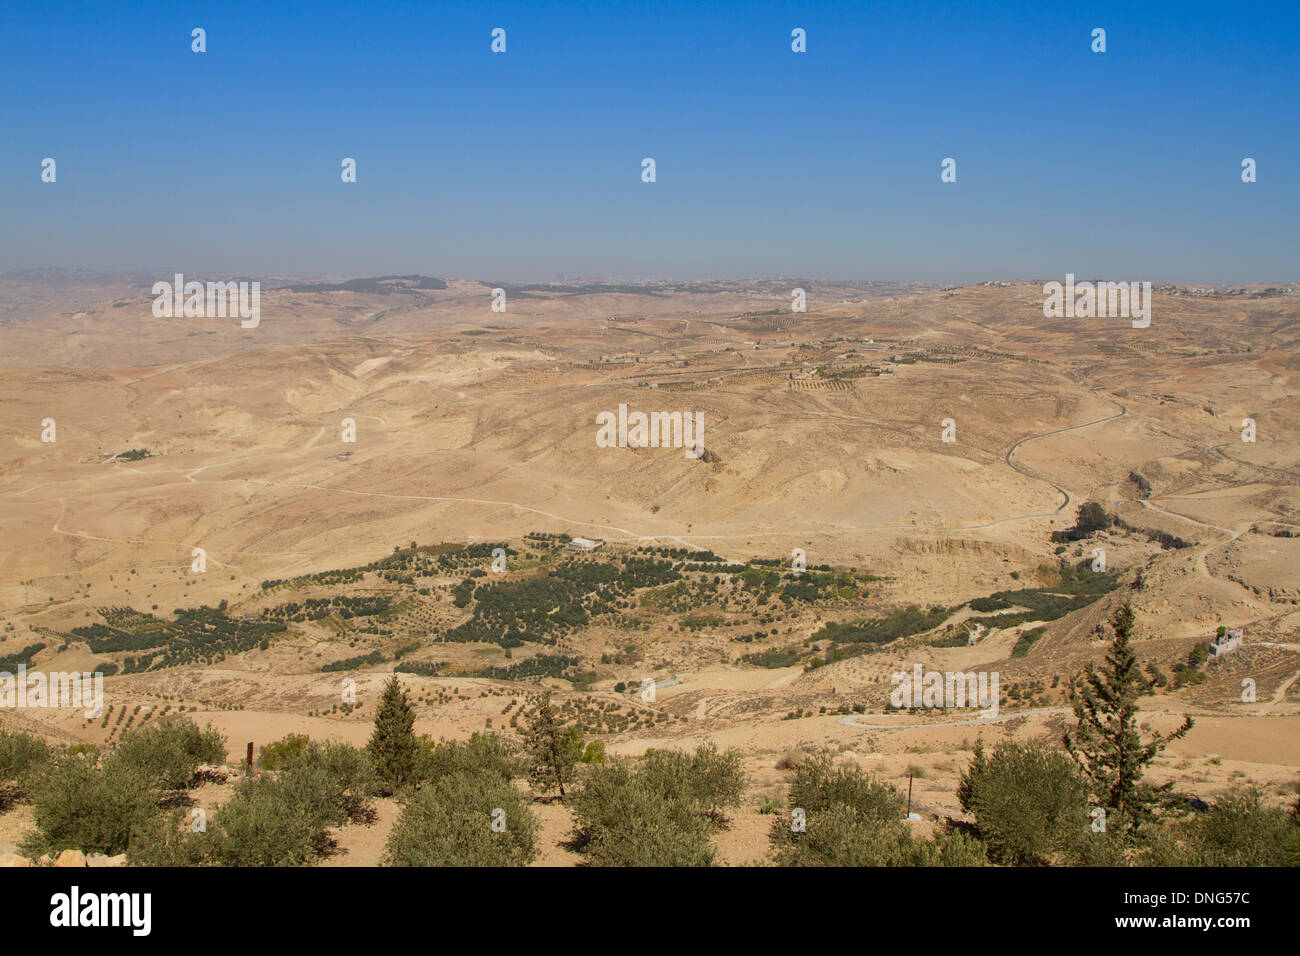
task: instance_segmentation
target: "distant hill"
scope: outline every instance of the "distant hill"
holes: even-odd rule
[[[503,288],[511,298],[539,298],[547,295],[562,296],[617,294],[645,295],[667,299],[674,291],[684,290],[683,286],[676,284],[603,283],[599,282],[585,283],[542,283],[514,284],[503,282],[491,282],[479,280],[483,285],[493,288]]]
[[[421,275],[385,276],[352,279],[337,283],[316,283],[293,285],[282,287],[285,291],[299,293],[326,292],[352,292],[368,294],[411,294],[418,290],[445,290],[448,284],[442,279]]]

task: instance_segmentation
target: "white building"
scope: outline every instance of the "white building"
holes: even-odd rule
[[[1210,643],[1209,647],[1211,656],[1217,659],[1237,649],[1243,641],[1243,628],[1234,628],[1226,630],[1225,634],[1221,637],[1216,636]]]

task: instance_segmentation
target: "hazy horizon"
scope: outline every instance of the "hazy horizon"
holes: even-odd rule
[[[913,285],[931,287],[959,287],[999,282],[1031,284],[1063,279],[1064,276],[987,276],[963,282],[894,277],[864,277],[801,275],[709,275],[705,276],[584,274],[543,277],[497,276],[488,277],[442,274],[428,271],[400,272],[393,270],[373,272],[311,272],[277,273],[252,271],[236,272],[196,269],[188,271],[146,268],[123,270],[48,265],[12,269],[0,274],[0,279],[14,279],[33,273],[82,273],[101,278],[129,278],[144,277],[169,279],[178,271],[188,278],[239,279],[280,281],[343,282],[363,279],[400,278],[419,276],[449,281],[519,284],[602,283],[733,283],[786,281],[834,284],[895,285]],[[1146,277],[1139,281],[1149,281],[1156,286],[1166,285],[1229,288],[1263,285],[1295,286],[1300,280],[1283,278],[1250,279],[1232,282],[1215,282]],[[1079,282],[1124,277],[1086,274],[1074,274]]]

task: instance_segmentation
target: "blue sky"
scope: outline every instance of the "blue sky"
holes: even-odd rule
[[[1281,3],[598,3],[226,3],[32,4],[16,0],[0,10],[0,270],[44,266],[123,270],[367,275],[411,272],[501,281],[583,276],[683,278],[785,276],[954,282],[1077,275],[1210,283],[1300,279],[1300,3]],[[357,159],[358,183],[340,182],[342,158]],[[207,53],[191,53],[191,28],[207,29]],[[790,52],[792,28],[807,30],[808,53]],[[1107,29],[1107,53],[1090,52],[1092,28]],[[957,183],[940,182],[942,158],[957,159]],[[507,30],[507,53],[490,52],[492,28]],[[40,182],[42,158],[57,160],[57,183]],[[1257,160],[1258,182],[1241,183],[1241,160]],[[656,159],[657,183],[641,182],[641,159]]]

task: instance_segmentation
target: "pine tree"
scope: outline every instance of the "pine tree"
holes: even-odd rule
[[[413,781],[420,747],[413,729],[415,714],[405,691],[394,674],[386,684],[376,713],[374,729],[367,746],[378,777],[390,793]]]
[[[1134,613],[1127,602],[1115,614],[1111,622],[1115,633],[1102,669],[1089,664],[1084,674],[1072,680],[1071,698],[1077,726],[1064,733],[1064,746],[1089,780],[1095,798],[1135,826],[1139,818],[1170,784],[1157,789],[1141,783],[1143,770],[1169,742],[1183,737],[1193,726],[1192,718],[1186,716],[1181,727],[1169,735],[1155,734],[1149,742],[1143,743],[1137,724],[1137,697],[1150,688],[1130,643],[1134,628]]]
[[[583,752],[584,737],[576,727],[562,725],[551,703],[550,693],[546,693],[531,714],[524,735],[524,749],[529,762],[529,778],[533,786],[544,792],[557,788],[562,801],[565,796],[565,788],[574,778],[576,766]]]

